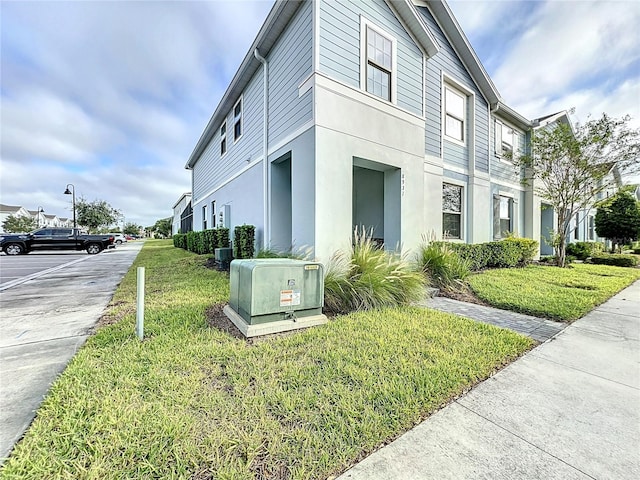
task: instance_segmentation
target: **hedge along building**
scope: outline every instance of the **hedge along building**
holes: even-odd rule
[[[193,230],[247,224],[256,225],[258,247],[281,249],[309,246],[321,260],[350,244],[354,227],[365,226],[390,249],[413,249],[421,242],[422,234],[431,232],[455,241],[475,243],[501,238],[508,231],[539,240],[543,221],[540,199],[521,183],[521,173],[503,158],[505,152],[525,149],[531,129],[536,125],[506,106],[444,1],[396,0],[305,0],[276,2],[190,156],[185,168],[192,169]]]

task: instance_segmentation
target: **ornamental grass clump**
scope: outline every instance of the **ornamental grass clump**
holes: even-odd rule
[[[345,251],[337,251],[328,262],[325,278],[325,306],[328,311],[338,314],[354,311],[406,305],[423,299],[425,292],[425,281],[423,275],[402,255],[379,248],[372,239],[371,232],[355,230],[353,246]]]
[[[417,262],[420,269],[427,278],[432,286],[443,289],[456,289],[464,285],[464,281],[470,274],[471,261],[461,258],[449,245],[444,242],[436,242],[430,241],[425,238],[419,248],[417,255]]]

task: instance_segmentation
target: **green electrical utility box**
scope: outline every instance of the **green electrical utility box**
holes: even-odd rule
[[[260,259],[232,260],[230,267],[230,297],[229,306],[249,325],[263,324],[270,322],[302,320],[306,317],[322,315],[322,310],[324,295],[324,280],[323,265],[316,262],[279,258],[277,259]]]

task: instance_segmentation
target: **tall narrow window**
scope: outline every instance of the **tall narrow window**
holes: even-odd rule
[[[589,219],[588,232],[589,240],[592,241],[595,239],[595,221],[594,216],[589,215]]]
[[[202,229],[205,230],[207,229],[207,208],[205,204],[202,208]]]
[[[238,140],[242,135],[242,121],[243,113],[242,98],[240,98],[234,107],[234,142]]]
[[[226,120],[225,120],[222,125],[220,129],[220,133],[221,141],[220,146],[221,156],[224,156],[227,150],[226,129]]]
[[[514,226],[514,201],[512,198],[496,194],[493,198],[493,238],[496,240],[503,238],[505,238],[507,233],[515,231]]]
[[[451,138],[463,142],[465,139],[464,133],[465,125],[465,103],[466,97],[445,86],[445,135]]]
[[[366,91],[387,101],[391,101],[392,81],[392,56],[393,54],[392,41],[377,31],[367,26],[366,31],[366,47],[367,53],[366,76]]]
[[[211,214],[210,212],[211,218],[211,228],[214,229],[216,228],[216,203],[217,202],[213,201],[211,203]]]
[[[575,220],[574,240],[579,240],[579,213],[576,213]]]
[[[443,183],[443,221],[442,226],[444,239],[462,239],[462,187],[455,185]]]

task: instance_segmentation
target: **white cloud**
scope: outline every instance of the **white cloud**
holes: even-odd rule
[[[171,206],[183,192],[190,190],[190,173],[183,168],[191,151],[272,5],[273,1],[147,2],[5,2],[2,6],[1,28],[2,116],[2,177],[1,202],[11,204],[23,204],[29,208],[44,207],[47,212],[66,216],[70,197],[62,195],[66,183],[74,183],[78,196],[103,199],[123,211],[127,220],[147,225],[171,214]]]

